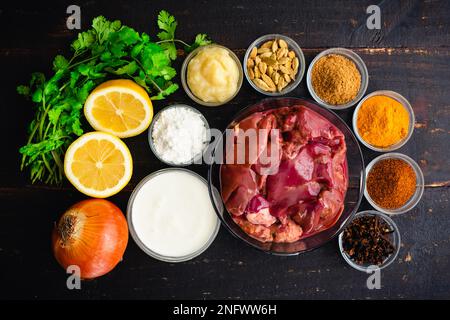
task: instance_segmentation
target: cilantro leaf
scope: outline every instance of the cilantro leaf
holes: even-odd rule
[[[45,76],[43,73],[39,72],[35,72],[31,74],[30,87],[37,87],[43,85],[45,81]]]
[[[69,83],[71,88],[74,88],[81,75],[77,70],[70,72],[70,81]]]
[[[121,75],[125,74],[130,75],[134,74],[137,71],[138,67],[136,61],[132,61],[126,65],[117,69],[117,70],[112,71],[113,73],[117,75]]]
[[[206,34],[197,34],[195,38],[194,44],[198,46],[201,46],[211,44],[212,42],[208,37]]]
[[[206,34],[197,34],[196,36],[193,44],[188,46],[185,46],[185,51],[189,53],[190,52],[201,46],[207,45],[212,43],[212,42],[208,37]]]
[[[154,100],[161,100],[165,98],[167,96],[173,93],[179,88],[178,84],[170,84],[167,88],[159,92],[156,96],[152,96],[151,99]]]
[[[118,20],[113,21],[109,21],[103,16],[97,16],[99,17],[94,18],[92,24],[92,26],[96,33],[98,42],[101,44],[106,41],[109,37],[111,33],[113,33],[121,28],[121,22]]]
[[[29,96],[30,94],[30,87],[28,86],[23,85],[19,85],[17,88],[17,90],[18,94],[26,96]]]
[[[158,27],[162,30],[156,35],[160,40],[158,43],[164,50],[166,54],[171,60],[175,60],[177,56],[177,51],[175,43],[178,42],[183,44],[186,52],[190,52],[194,50],[200,46],[206,45],[211,43],[211,41],[206,34],[197,34],[195,38],[194,42],[191,46],[185,42],[175,38],[175,32],[177,25],[177,23],[174,16],[170,15],[167,11],[163,10],[158,14]]]
[[[164,49],[167,56],[172,60],[176,60],[177,56],[177,50],[175,44],[172,42],[167,42],[165,43],[161,43],[160,46]]]
[[[175,38],[175,32],[177,25],[177,23],[174,16],[170,15],[167,11],[163,10],[158,14],[158,26],[162,31],[157,34],[157,36],[161,41],[160,45],[164,48],[166,54],[171,60],[175,60],[177,56],[177,52],[176,47],[174,42]]]
[[[40,103],[42,100],[42,93],[43,93],[41,88],[38,88],[32,95],[32,101],[36,103]]]
[[[65,69],[69,64],[68,60],[63,56],[62,55],[58,55],[54,58],[53,65],[53,69],[55,72],[61,69]]]
[[[139,54],[143,48],[144,46],[144,44],[142,43],[138,43],[140,44],[135,45],[132,49],[130,53],[130,54],[132,58],[136,58]]]
[[[167,11],[163,10],[159,13],[157,23],[159,28],[164,31],[159,32],[157,35],[160,40],[173,40],[175,37],[175,32],[177,25],[177,23],[174,16],[170,15]]]
[[[78,38],[73,42],[71,46],[74,51],[77,52],[84,50],[89,49],[94,42],[96,41],[95,37],[95,33],[91,30],[84,32],[78,34]]]
[[[150,89],[145,80],[147,78],[144,76],[145,77],[135,76],[134,75],[133,80],[147,91],[150,91]]]
[[[77,94],[76,96],[78,100],[81,104],[84,104],[90,92],[95,86],[95,82],[93,80],[89,80],[84,84],[77,90]]]

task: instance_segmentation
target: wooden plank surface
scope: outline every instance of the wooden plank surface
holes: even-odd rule
[[[368,92],[383,89],[395,90],[407,97],[413,106],[417,121],[413,137],[400,151],[416,159],[424,172],[427,186],[422,200],[413,211],[395,218],[402,234],[402,248],[397,261],[382,273],[382,290],[368,290],[366,286],[367,275],[353,270],[340,258],[336,240],[317,250],[297,257],[275,257],[261,253],[242,244],[223,228],[213,245],[200,257],[182,264],[167,264],[149,258],[130,240],[123,262],[111,273],[99,279],[83,283],[82,291],[68,291],[65,286],[65,274],[53,258],[50,248],[50,234],[53,223],[66,208],[84,197],[66,183],[62,188],[30,185],[27,175],[19,172],[18,149],[26,140],[25,128],[32,116],[31,106],[15,94],[15,86],[27,81],[32,71],[49,71],[53,56],[59,53],[67,54],[69,44],[76,33],[65,28],[65,10],[69,2],[22,4],[16,1],[0,4],[0,28],[3,32],[0,47],[0,67],[2,71],[0,135],[2,139],[2,164],[0,168],[0,198],[4,207],[0,211],[0,298],[206,298],[303,298],[450,298],[450,292],[450,235],[449,203],[450,189],[450,91],[450,1],[381,1],[383,25],[382,33],[365,29],[365,10],[373,1],[226,1],[163,1],[128,1],[111,5],[110,1],[80,1],[83,29],[87,28],[92,18],[100,14],[154,35],[157,12],[162,9],[168,9],[179,21],[178,38],[190,40],[197,32],[207,32],[215,41],[232,49],[242,58],[246,48],[256,37],[268,33],[283,33],[295,39],[303,49],[308,64],[324,48],[340,46],[351,48],[361,56],[368,66],[370,78]],[[212,127],[223,129],[240,109],[262,98],[245,81],[241,92],[229,105],[214,109],[197,106],[180,90],[167,100],[155,103],[156,110],[172,102],[184,102],[197,107],[207,118]],[[124,210],[132,188],[146,175],[165,166],[153,157],[144,134],[125,141],[133,152],[135,163],[135,174],[123,192],[111,199]],[[309,97],[304,79],[291,96]],[[363,147],[366,164],[378,154]],[[191,166],[192,170],[206,176],[207,166]],[[349,123],[353,109],[337,113]],[[360,209],[371,208],[364,200]]]

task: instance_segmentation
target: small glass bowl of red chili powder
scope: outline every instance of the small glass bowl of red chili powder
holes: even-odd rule
[[[366,182],[364,194],[369,203],[377,210],[387,214],[395,215],[404,213],[414,208],[420,200],[423,194],[424,188],[424,179],[422,171],[417,163],[409,157],[400,153],[388,153],[379,156],[370,162],[366,169]]]

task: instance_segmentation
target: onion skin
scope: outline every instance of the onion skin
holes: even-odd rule
[[[111,202],[103,199],[89,199],[80,202],[69,208],[60,218],[55,225],[52,235],[52,246],[55,257],[59,264],[65,269],[71,265],[77,265],[80,269],[82,279],[91,279],[99,277],[109,272],[121,261],[127,245],[128,239],[128,228],[126,219],[121,210]]]

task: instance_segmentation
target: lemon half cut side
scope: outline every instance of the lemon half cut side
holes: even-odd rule
[[[65,174],[69,181],[82,193],[92,197],[101,198],[105,198],[114,195],[124,188],[128,183],[132,176],[133,166],[132,158],[129,150],[125,143],[118,138],[108,133],[102,132],[91,132],[83,135],[73,142],[69,147],[66,152],[64,160],[64,168]]]
[[[146,91],[140,86],[131,80],[125,79],[107,81],[95,88],[88,97],[84,106],[84,113],[86,118],[90,124],[95,130],[110,133],[121,138],[125,138],[135,136],[146,130],[149,126],[153,117],[153,108],[152,103]]]

